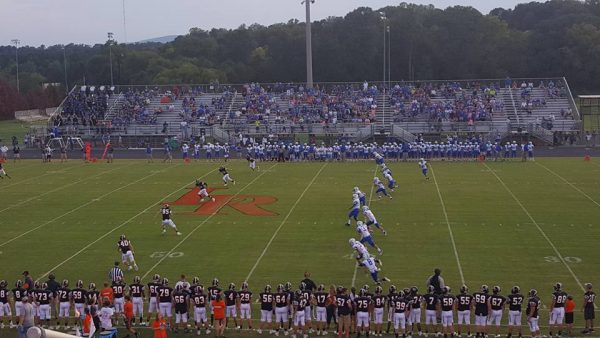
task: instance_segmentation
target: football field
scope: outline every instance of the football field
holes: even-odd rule
[[[127,284],[138,274],[146,284],[155,272],[169,278],[172,286],[183,272],[190,279],[197,275],[206,287],[217,276],[223,289],[232,281],[239,287],[246,279],[256,297],[268,283],[273,286],[290,281],[296,289],[306,270],[317,284],[353,286],[374,285],[369,275],[355,264],[347,239],[359,236],[354,229],[344,225],[351,204],[352,188],[357,185],[371,199],[370,208],[388,232],[387,237],[375,230],[373,239],[383,250],[381,276],[388,276],[398,288],[416,286],[424,293],[426,279],[437,266],[454,294],[464,282],[473,293],[483,284],[501,286],[503,295],[509,294],[512,285],[519,285],[523,293],[536,287],[545,306],[550,306],[553,283],[562,282],[565,290],[575,298],[577,327],[583,323],[581,307],[584,282],[600,286],[600,252],[597,248],[600,241],[600,163],[574,158],[541,158],[534,162],[463,163],[451,162],[430,162],[430,180],[425,180],[415,162],[387,162],[399,184],[391,199],[377,199],[370,186],[376,171],[375,162],[311,163],[259,163],[260,170],[252,172],[245,161],[231,161],[226,164],[237,184],[224,187],[218,169],[220,162],[166,163],[137,160],[117,160],[114,164],[76,162],[43,164],[38,161],[7,162],[4,167],[13,178],[0,180],[0,279],[6,279],[11,287],[25,269],[43,282],[51,271],[60,280],[69,279],[73,286],[77,279],[102,285],[113,262],[121,259],[116,244],[122,233],[132,241],[140,271],[124,271]],[[181,237],[172,232],[161,235],[159,208],[163,202],[170,202]],[[200,203],[192,184],[196,178],[208,182],[217,201]],[[548,311],[541,311],[540,323],[546,326]],[[257,319],[259,306],[255,305],[253,316]]]

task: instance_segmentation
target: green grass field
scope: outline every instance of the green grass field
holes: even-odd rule
[[[131,160],[118,160],[113,164],[100,163],[86,164],[75,160],[65,163],[42,164],[37,161],[7,162],[6,169],[13,179],[0,180],[0,230],[0,279],[6,279],[12,285],[24,269],[43,281],[49,272],[55,272],[58,279],[93,281],[101,285],[114,261],[121,258],[115,246],[120,234],[125,234],[133,243],[140,272],[126,272],[127,283],[138,273],[146,283],[155,272],[167,277],[174,283],[181,273],[199,277],[206,287],[214,277],[220,278],[222,287],[247,280],[256,296],[268,282],[273,286],[290,280],[296,287],[306,270],[318,284],[373,285],[368,275],[356,267],[347,241],[357,233],[344,225],[350,204],[352,187],[357,185],[369,196],[376,165],[372,162],[322,163],[260,163],[260,171],[252,172],[243,161],[234,161],[227,164],[237,184],[223,189],[217,162],[162,164]],[[394,200],[372,198],[371,208],[389,234],[385,237],[375,231],[374,239],[384,250],[382,275],[388,276],[399,288],[417,285],[423,292],[426,278],[439,266],[447,283],[456,293],[463,282],[474,292],[481,284],[500,285],[505,295],[513,285],[520,285],[523,292],[536,288],[545,304],[549,306],[553,284],[559,280],[574,297],[578,311],[582,301],[582,284],[590,282],[600,285],[600,251],[596,249],[600,236],[600,164],[574,159],[540,159],[536,162],[482,163],[431,162],[430,181],[424,180],[416,163],[388,163],[401,187],[393,193]],[[175,201],[190,191],[197,176],[210,183],[219,199],[217,214],[199,215],[196,210],[211,212],[208,205],[178,205]],[[160,235],[159,203],[172,202],[175,222],[184,235]],[[261,205],[263,209],[276,214],[271,216],[247,215],[257,212],[247,205],[254,198],[274,203]],[[547,325],[547,311],[541,311],[540,323]],[[576,312],[576,324],[582,326],[582,313]]]
[[[17,120],[9,120],[7,121],[0,121],[0,144],[4,143],[10,146],[11,142],[12,136],[16,136],[18,139],[20,144],[23,145],[23,138],[26,133],[30,132],[30,128],[33,124]],[[35,125],[44,125],[43,121],[41,122],[36,122]]]

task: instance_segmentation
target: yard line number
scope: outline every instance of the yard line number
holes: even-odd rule
[[[582,259],[578,257],[570,256],[566,256],[568,257],[563,257],[564,261],[568,263],[581,263],[582,261]],[[544,259],[546,262],[551,263],[561,263],[561,261],[558,257],[554,256],[545,256]]]
[[[184,253],[182,252],[173,252],[171,253],[167,256],[168,252],[169,251],[160,251],[158,252],[153,252],[150,256],[150,258],[162,258],[166,256],[168,257],[169,258],[178,258],[184,256]]]

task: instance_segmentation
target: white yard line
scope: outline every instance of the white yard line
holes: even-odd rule
[[[141,178],[135,181],[129,183],[102,195],[94,198],[89,201],[58,216],[27,231],[15,237],[0,244],[0,248],[22,237],[27,235],[32,232],[41,228],[62,218],[75,212],[93,203],[99,201],[103,198],[114,193],[144,180],[160,173],[155,172]],[[179,164],[175,166],[182,165]]]
[[[195,233],[196,231],[213,218],[223,208],[232,200],[244,191],[265,174],[277,165],[279,163],[275,163],[275,164],[266,170],[261,171],[261,173],[237,192],[228,199],[226,203],[223,203],[214,213],[207,217],[204,221],[199,224],[193,229],[178,243],[168,252],[141,277],[144,279],[159,265],[176,249]]]
[[[82,182],[120,169],[128,167],[135,163],[132,163],[127,165],[108,170],[98,174],[80,179],[74,182],[59,187],[54,189],[32,197],[16,204],[11,205],[5,208],[0,210],[0,213],[13,208],[24,204],[35,199],[39,199],[39,198],[52,193],[69,187]]]
[[[351,284],[352,288],[353,287],[355,286],[356,276],[357,276],[357,272],[359,265],[356,261]],[[373,194],[374,188],[374,184],[371,184],[371,188],[369,196],[368,204],[371,205]],[[376,177],[379,167],[377,164],[374,172],[373,177]]]
[[[444,201],[434,172],[433,166],[430,164],[431,173],[435,184],[438,196],[440,201],[447,226],[449,233],[456,261],[461,279],[462,284],[465,285],[465,280],[459,256],[452,229],[449,219]]]
[[[600,208],[600,204],[591,197],[586,193],[568,181],[560,175],[549,168],[543,165],[538,162],[534,162],[539,166],[540,166],[546,170],[566,183],[574,189],[580,193],[592,202]]]
[[[513,198],[536,227],[542,236],[547,242],[554,251],[556,255],[561,261],[579,286],[582,291],[586,291],[584,287],[580,281],[557,248],[540,226],[525,207],[521,202],[508,187],[500,177],[489,167],[487,163],[483,163],[486,167],[497,179],[502,185],[505,189]]]
[[[38,278],[37,281],[43,278],[55,270],[85,251],[86,250],[106,237],[114,232],[150,210],[150,209],[155,208],[159,204],[163,202],[168,198],[174,194],[189,186],[190,183],[188,182],[162,198],[156,202],[150,205],[146,208],[132,217],[115,227],[85,246],[81,249],[68,258],[64,260],[60,263]],[[199,178],[203,178],[216,171],[218,169],[214,169]]]
[[[327,162],[322,165],[318,172],[317,172],[309,183],[292,206],[289,211],[280,224],[266,245],[245,279],[245,282],[249,280],[262,259],[279,232],[303,197],[313,184],[322,171],[328,164]]]
[[[11,184],[5,185],[0,185],[3,189],[28,182],[36,179],[44,177],[50,175],[55,175],[57,171],[67,171],[76,168],[80,167],[85,166],[85,162],[84,164],[76,165],[64,169],[60,168],[52,168],[56,170],[50,170],[51,168],[45,168],[47,169],[45,174],[43,174],[31,177],[27,179],[16,182]],[[12,176],[14,181],[15,177],[14,175],[15,174],[11,175],[13,172],[7,169],[7,173]]]

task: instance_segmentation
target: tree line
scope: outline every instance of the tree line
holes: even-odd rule
[[[456,6],[442,9],[433,6],[404,3],[375,10],[362,6],[342,17],[331,17],[313,23],[313,57],[315,82],[382,80],[384,27],[389,25],[390,71],[392,81],[415,80],[522,77],[555,77],[566,76],[576,93],[597,93],[600,89],[600,63],[596,61],[600,52],[600,0],[553,0],[543,3],[521,4],[512,9],[498,8],[485,15],[471,7]],[[168,43],[125,44],[112,42],[90,46],[76,44],[19,48],[20,95],[16,93],[15,46],[0,46],[0,119],[11,118],[15,109],[30,109],[59,103],[65,92],[64,88],[50,87],[42,89],[43,82],[65,85],[64,59],[67,67],[66,78],[69,87],[76,83],[110,84],[109,50],[112,49],[114,82],[118,84],[182,84],[218,82],[222,83],[269,82],[305,82],[305,24],[296,20],[267,26],[255,24],[234,29],[213,29],[208,31],[196,28]],[[382,20],[380,12],[385,12],[386,22]],[[318,12],[318,2],[312,9]]]

